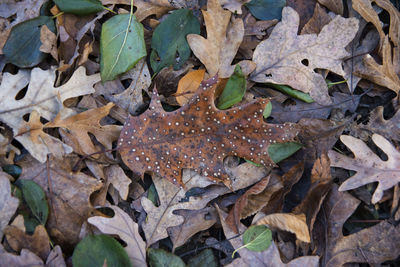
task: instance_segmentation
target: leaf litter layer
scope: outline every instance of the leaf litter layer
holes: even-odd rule
[[[49,3],[39,0],[0,3],[0,76],[0,200],[0,265],[67,266],[68,261],[77,266],[207,266],[329,266],[341,266],[348,263],[377,265],[398,263],[399,248],[400,192],[397,178],[399,146],[398,95],[400,83],[399,43],[400,15],[397,0],[303,0],[299,1],[241,0],[176,1],[154,0],[59,0]]]

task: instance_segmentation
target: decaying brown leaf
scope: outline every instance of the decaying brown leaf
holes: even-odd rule
[[[220,0],[220,4],[226,9],[227,9],[233,13],[236,14],[242,14],[242,5],[244,5],[246,3],[250,2],[250,0]]]
[[[313,16],[312,17],[304,26],[301,31],[301,34],[319,34],[324,26],[329,23],[332,19],[327,13],[323,7],[317,3],[315,7]]]
[[[303,92],[310,94],[313,99],[321,104],[330,104],[331,102],[325,80],[322,75],[318,74],[314,70],[318,68],[323,69],[327,69],[339,75],[344,76],[345,74],[342,67],[342,59],[350,54],[344,49],[354,37],[358,28],[358,20],[354,18],[345,18],[338,16],[325,26],[318,35],[311,34],[307,35],[297,35],[299,20],[298,14],[291,7],[284,7],[282,14],[282,21],[276,25],[269,38],[261,42],[254,51],[253,60],[257,65],[256,69],[250,77],[253,81],[265,83],[267,82],[279,84],[285,84]]]
[[[39,257],[30,251],[26,249],[22,249],[20,255],[16,255],[11,253],[0,253],[0,265],[1,267],[12,266],[26,266],[39,267],[43,267],[45,266],[43,262],[40,257]]]
[[[181,106],[187,103],[193,96],[193,95],[197,90],[204,78],[205,72],[204,68],[200,70],[196,70],[189,72],[184,76],[181,78],[178,84],[177,90],[175,94],[176,96],[176,100]]]
[[[207,31],[207,39],[199,35],[194,34],[190,34],[187,36],[187,40],[194,54],[205,66],[209,75],[213,76],[217,74],[221,78],[226,78],[230,77],[234,70],[234,66],[230,65],[235,56],[244,36],[244,28],[243,21],[238,18],[231,18],[231,12],[223,9],[220,5],[219,0],[209,0],[207,3],[207,11],[203,11],[203,14]]]
[[[310,236],[306,222],[306,216],[303,214],[278,213],[275,213],[266,216],[260,219],[255,223],[258,225],[266,225],[270,227],[294,233],[299,240],[305,242],[310,243]]]
[[[227,156],[239,156],[265,166],[274,166],[274,163],[268,154],[268,147],[275,143],[282,143],[294,140],[297,134],[295,125],[291,124],[274,125],[265,123],[262,118],[262,113],[267,103],[267,99],[257,99],[238,107],[225,110],[218,110],[215,106],[214,101],[217,79],[214,77],[208,80],[203,81],[191,101],[179,109],[168,113],[163,110],[157,92],[154,91],[149,109],[139,116],[127,118],[118,143],[118,149],[125,164],[139,177],[143,177],[145,172],[152,172],[158,174],[177,185],[182,185],[181,174],[182,168],[193,168],[216,183],[223,182],[229,186],[231,182],[223,166],[223,159]]]
[[[14,251],[19,252],[23,249],[27,249],[39,256],[42,260],[46,260],[50,252],[50,241],[46,230],[43,225],[38,225],[35,229],[33,235],[29,235],[17,227],[15,226],[8,226],[4,229],[4,233],[6,237],[7,241],[10,246]]]
[[[325,6],[329,9],[337,14],[342,15],[343,15],[344,6],[343,5],[343,1],[339,0],[318,0],[319,3]]]
[[[50,157],[47,163],[42,164],[29,156],[25,161],[17,163],[22,167],[22,173],[19,179],[32,180],[41,186],[45,192],[49,201],[49,216],[47,224],[48,233],[52,237],[52,241],[54,241],[61,245],[65,245],[76,244],[79,240],[79,234],[82,225],[90,215],[93,210],[89,199],[91,194],[102,187],[102,182],[81,172],[74,173],[71,170],[76,161],[76,158],[65,158],[61,161]]]
[[[52,57],[56,60],[58,60],[57,43],[57,38],[56,34],[49,30],[47,26],[43,25],[40,30],[40,39],[42,43],[41,48],[40,46],[40,51],[47,53],[50,53]]]
[[[355,158],[350,158],[334,151],[329,151],[329,159],[330,157],[332,167],[338,167],[356,171],[357,173],[349,178],[340,186],[339,190],[344,191],[354,189],[373,182],[378,182],[378,185],[372,197],[371,202],[374,204],[381,200],[383,195],[383,191],[392,187],[397,184],[400,180],[398,173],[400,172],[400,154],[390,142],[380,135],[376,134],[372,135],[372,139],[377,146],[387,155],[388,159],[386,162],[382,160],[362,141],[351,136],[343,135],[339,138],[354,154]]]
[[[146,260],[146,256],[145,243],[139,234],[138,229],[138,225],[123,210],[116,206],[109,206],[114,212],[114,217],[110,218],[106,217],[98,216],[88,218],[89,223],[96,226],[100,231],[106,234],[116,235],[126,242],[127,245],[125,249],[130,259],[133,266],[143,267],[147,267]]]

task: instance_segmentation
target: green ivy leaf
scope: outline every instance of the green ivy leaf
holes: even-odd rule
[[[245,93],[246,89],[246,79],[239,65],[236,65],[234,72],[228,80],[224,89],[218,100],[217,107],[220,109],[226,109],[241,101]]]
[[[309,94],[296,90],[286,85],[283,85],[268,83],[267,86],[278,90],[292,97],[303,101],[307,103],[313,103],[314,101]]]
[[[96,0],[54,0],[54,2],[58,7],[60,10],[66,13],[70,13],[81,16],[86,15],[93,13],[95,13],[103,10],[103,6],[100,1]]]
[[[103,82],[116,79],[115,78],[119,75],[124,73],[136,65],[137,62],[142,58],[146,56],[146,51],[143,26],[141,23],[137,22],[135,17],[131,14],[121,14],[113,17],[103,24],[101,33],[100,44],[101,60],[100,64],[101,74],[101,78]]]
[[[249,9],[252,15],[258,19],[263,20],[269,20],[276,19],[280,20],[283,7],[286,6],[286,0],[253,0],[248,3],[245,4]]]
[[[45,225],[47,221],[48,215],[48,205],[45,194],[42,188],[36,183],[30,180],[17,180],[16,185],[21,189],[23,198],[28,206],[34,217],[40,224]]]
[[[180,69],[190,56],[190,48],[186,39],[187,35],[192,33],[196,34],[200,34],[200,25],[197,19],[189,9],[181,9],[173,12],[155,29],[152,38],[151,46],[152,50],[150,58],[150,64],[155,73],[158,73],[161,69],[172,65],[176,71]]]
[[[268,153],[273,162],[278,163],[283,160],[287,158],[299,150],[302,146],[300,143],[294,142],[287,142],[285,143],[278,143],[269,145],[268,149]]]
[[[118,243],[115,239],[110,237],[106,235],[89,235],[79,242],[77,246],[75,247],[72,258],[72,262],[74,267],[79,267],[96,266],[100,267],[104,265],[105,260],[107,266],[132,266],[129,258],[125,250],[120,243]]]
[[[219,266],[215,257],[211,249],[205,249],[200,253],[195,256],[189,260],[187,266],[194,267],[217,267]]]
[[[151,267],[184,267],[186,266],[184,262],[177,256],[164,250],[160,249],[155,249],[149,248],[147,252],[148,252],[148,258],[150,266]]]
[[[52,18],[48,16],[41,16],[22,22],[13,27],[7,40],[3,48],[3,53],[7,62],[11,63],[21,68],[25,68],[32,67],[40,63],[47,55],[39,50],[42,44],[40,40],[40,31],[42,26],[46,25],[51,31],[55,33],[56,29]]]
[[[260,225],[256,226],[251,226],[244,232],[243,237],[243,243],[244,245],[237,249],[233,252],[232,257],[233,258],[235,253],[239,250],[243,248],[247,248],[251,251],[260,252],[266,250],[271,245],[272,241],[272,233],[270,229],[264,225]]]

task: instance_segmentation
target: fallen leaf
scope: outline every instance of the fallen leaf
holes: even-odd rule
[[[22,173],[19,179],[31,180],[37,183],[45,190],[50,207],[50,211],[47,226],[48,231],[53,241],[63,246],[66,245],[76,244],[79,240],[79,233],[83,224],[93,210],[89,199],[91,194],[102,187],[103,183],[81,172],[72,172],[71,170],[76,161],[76,158],[65,158],[61,161],[50,157],[48,163],[42,164],[31,158],[18,163],[22,168]]]
[[[6,1],[8,0],[0,2],[0,17],[7,18],[14,16],[10,24],[10,28],[15,25],[19,23],[36,17],[40,15],[40,9],[43,4],[47,0],[34,0],[12,1]]]
[[[302,29],[307,22],[312,18],[317,0],[287,0],[287,6],[292,8],[298,13],[300,18],[299,29]]]
[[[59,245],[56,245],[51,251],[46,261],[46,267],[66,267],[66,265],[61,248]]]
[[[220,4],[226,9],[227,9],[233,13],[234,14],[242,14],[242,5],[243,5],[251,1],[252,0],[220,0]]]
[[[93,217],[88,218],[88,222],[93,225],[97,227],[102,233],[119,236],[127,245],[125,249],[134,267],[135,266],[146,266],[146,254],[145,243],[139,234],[138,225],[123,210],[116,206],[109,206],[114,212],[114,217],[111,218],[99,216]]]
[[[22,249],[20,255],[16,255],[11,253],[0,253],[0,261],[2,266],[25,266],[40,267],[45,266],[42,260],[36,255],[30,251],[26,249]]]
[[[68,117],[64,119],[63,116],[62,111],[50,122],[45,124],[43,128],[53,128],[58,127],[66,129],[76,138],[80,146],[79,150],[74,152],[84,152],[84,155],[88,155],[97,152],[97,150],[91,140],[90,134],[94,135],[98,141],[108,149],[112,149],[112,142],[117,140],[121,128],[116,125],[106,125],[102,126],[100,123],[101,119],[109,114],[110,110],[114,105],[113,103],[109,103],[105,106],[100,108],[93,109]]]
[[[344,10],[343,1],[339,0],[318,0],[319,3],[325,6],[330,10],[337,14],[342,15]]]
[[[39,49],[41,51],[45,53],[49,53],[56,61],[58,61],[57,42],[57,38],[56,34],[52,31],[45,25],[43,25],[40,29],[40,40],[42,44]]]
[[[185,202],[184,200],[186,191],[182,188],[177,187],[162,177],[155,175],[153,179],[158,195],[160,202],[160,206],[155,206],[152,201],[145,197],[141,197],[141,203],[147,214],[147,221],[141,225],[146,237],[146,242],[148,246],[168,236],[167,228],[180,225],[185,222],[183,217],[174,213],[174,210],[182,209],[197,210],[204,208],[209,201],[228,191],[227,187],[218,186],[212,189],[211,188],[201,195],[189,197]],[[188,170],[186,172],[190,175],[185,175],[186,171],[184,171],[183,179],[183,184],[187,190],[196,187],[204,188],[214,183],[203,176],[201,176]]]
[[[126,175],[120,166],[116,165],[112,165],[108,167],[107,166],[104,171],[107,178],[107,182],[111,183],[115,189],[119,192],[121,199],[126,200],[127,200],[128,195],[129,191],[129,185],[131,184],[132,180],[128,177]]]
[[[384,161],[378,156],[362,141],[351,136],[343,135],[339,138],[354,154],[355,158],[350,158],[332,150],[329,153],[329,157],[331,161],[331,166],[343,168],[350,170],[356,171],[357,173],[349,178],[340,186],[339,190],[344,191],[354,189],[373,182],[378,182],[378,185],[372,197],[371,202],[374,204],[381,200],[384,191],[396,185],[400,180],[398,173],[400,168],[399,164],[400,160],[400,154],[391,143],[379,134],[373,134],[372,137],[373,142],[387,155],[388,160]]]
[[[274,193],[281,189],[283,185],[279,179],[276,179],[276,176],[269,176],[264,178],[250,188],[236,201],[227,218],[227,224],[238,233],[238,227],[240,220],[252,215],[260,211],[263,207],[267,205],[270,199]]]
[[[19,204],[19,200],[11,195],[11,188],[10,181],[12,177],[5,173],[1,171],[0,174],[0,241],[3,237],[3,232],[4,228],[8,225],[11,218],[13,216],[17,209]]]
[[[95,92],[92,85],[100,80],[99,74],[88,76],[85,73],[85,68],[81,67],[75,71],[73,75],[67,83],[59,87],[54,88],[55,73],[55,69],[43,70],[39,68],[35,68],[30,72],[25,70],[21,70],[15,75],[7,73],[4,74],[0,90],[0,101],[1,105],[0,114],[0,120],[4,122],[13,129],[14,135],[19,135],[15,137],[30,153],[33,156],[41,162],[45,162],[47,154],[51,153],[51,148],[46,146],[45,142],[35,142],[31,139],[30,132],[23,132],[21,128],[25,127],[23,116],[34,111],[37,111],[37,124],[40,123],[38,116],[42,117],[49,121],[55,118],[62,106],[62,103],[67,99]],[[62,147],[65,153],[72,150],[66,146],[62,142],[54,138],[52,141]],[[22,99],[16,100],[18,93],[29,84],[26,94]]]
[[[187,266],[196,267],[202,267],[206,266],[211,267],[217,267],[219,266],[217,262],[216,258],[211,248],[209,248],[202,250],[200,253],[193,257],[188,260]]]
[[[25,232],[14,226],[7,226],[4,230],[4,234],[6,238],[8,243],[14,251],[20,252],[23,249],[27,249],[39,256],[42,260],[46,260],[50,252],[50,241],[46,230],[43,225],[40,225],[35,228],[33,235],[26,234]]]
[[[375,61],[375,60],[372,56],[368,54],[363,57],[363,65],[358,68],[354,70],[354,74],[362,78],[372,81],[372,82],[385,87],[399,94],[400,88],[400,79],[396,71],[395,64],[397,64],[392,56],[392,48],[387,35],[384,39],[382,47],[382,65]]]
[[[184,217],[184,222],[177,226],[169,227],[167,230],[170,238],[173,244],[173,250],[183,245],[188,241],[190,237],[201,231],[208,229],[216,223],[215,208],[207,207],[200,210],[176,210],[174,213],[183,217]]]
[[[204,68],[199,70],[196,70],[189,72],[179,80],[179,81],[176,93],[175,92],[176,100],[180,106],[184,106],[183,105],[188,103],[193,96],[195,92],[196,92],[204,78],[205,72]]]
[[[260,252],[256,252],[248,250],[245,248],[238,252],[241,257],[230,264],[229,267],[240,266],[246,267],[259,266],[271,267],[286,266],[294,267],[311,266],[309,267],[316,266],[315,267],[319,266],[319,256],[306,256],[297,258],[293,260],[286,264],[282,262],[278,249],[275,244],[275,242],[272,242],[268,249],[264,251]],[[220,221],[222,225],[226,239],[230,242],[235,249],[237,249],[243,245],[242,236],[237,237],[236,233],[231,230],[225,222],[226,217],[227,215],[221,210],[217,207],[218,212],[220,217]],[[239,229],[240,233],[244,232],[246,228],[243,224],[240,224]]]
[[[231,63],[235,56],[243,39],[244,33],[244,28],[243,21],[240,19],[231,18],[231,12],[223,9],[220,5],[219,0],[211,0],[207,2],[207,11],[202,11],[206,26],[207,32],[207,39],[199,35],[193,34],[188,34],[187,39],[188,43],[194,54],[205,66],[209,75],[213,76],[217,74],[221,78],[228,78],[234,72],[234,67]]]
[[[251,0],[250,2],[246,3],[246,6],[249,10],[252,15],[258,19],[263,20],[270,20],[275,19],[279,20],[281,19],[282,9],[286,4],[286,0]]]
[[[400,140],[400,112],[399,110],[395,113],[393,117],[387,120],[384,117],[384,106],[379,106],[370,113],[370,117],[367,124],[359,123],[361,124],[353,124],[351,128],[352,132],[356,135],[354,136],[364,141],[368,141],[368,139],[371,135],[375,133],[381,135],[387,139]]]
[[[306,222],[306,216],[303,214],[278,213],[277,213],[275,213],[266,216],[260,219],[255,223],[258,225],[266,225],[270,227],[276,228],[280,230],[287,231],[295,234],[298,240],[305,242],[310,243],[310,236]]]
[[[290,6],[283,9],[282,21],[276,25],[269,38],[261,42],[254,51],[253,58],[253,62],[257,64],[256,70],[250,77],[251,80],[262,83],[268,83],[285,84],[293,88],[309,94],[316,101],[321,104],[331,104],[327,86],[324,77],[313,70],[317,68],[327,69],[339,75],[345,76],[342,66],[342,59],[350,54],[344,49],[347,45],[354,37],[358,28],[358,20],[354,18],[345,19],[345,18],[338,16],[325,26],[318,35],[297,35],[299,20],[298,14]],[[325,56],[329,54],[329,59]]]
[[[184,262],[177,256],[173,254],[162,249],[158,249],[150,248],[147,250],[148,254],[149,262],[150,266],[169,266],[180,267],[184,267],[186,266]]]
[[[319,34],[324,26],[328,24],[332,19],[327,13],[323,7],[322,7],[317,3],[315,6],[314,13],[310,20],[305,24],[301,31],[301,34]]]
[[[166,113],[162,107],[156,91],[154,91],[149,109],[138,117],[129,117],[125,123],[118,144],[118,149],[125,164],[138,176],[142,178],[146,171],[151,171],[162,176],[175,184],[182,184],[181,173],[181,168],[192,168],[216,182],[220,181],[231,184],[223,167],[223,159],[229,155],[236,155],[265,166],[273,166],[274,163],[268,154],[274,145],[293,140],[296,135],[296,128],[293,124],[275,125],[270,125],[263,122],[262,115],[264,108],[267,103],[266,99],[258,99],[238,107],[222,111],[215,108],[214,101],[214,94],[217,79],[215,77],[209,80],[204,81],[190,102],[174,112]],[[197,137],[201,133],[201,138]]]
[[[81,16],[88,15],[92,13],[96,13],[102,11],[103,7],[100,1],[98,0],[67,0],[69,1],[61,0],[54,0],[54,2],[62,12],[69,13],[70,13]]]

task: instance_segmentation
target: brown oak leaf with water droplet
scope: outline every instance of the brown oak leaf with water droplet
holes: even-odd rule
[[[118,142],[118,149],[125,164],[137,175],[143,177],[145,172],[154,172],[176,184],[182,185],[181,172],[183,168],[191,168],[216,182],[222,182],[229,186],[229,178],[224,169],[223,160],[226,156],[235,155],[265,166],[273,166],[274,163],[268,154],[268,149],[271,144],[293,141],[297,133],[296,125],[290,124],[268,124],[263,121],[263,111],[269,100],[260,98],[244,105],[226,110],[218,110],[214,103],[214,94],[218,79],[214,77],[206,81],[203,81],[194,96],[187,104],[172,112],[165,112],[162,107],[156,90],[153,94],[149,109],[139,116],[134,117],[130,116],[125,123]]]

